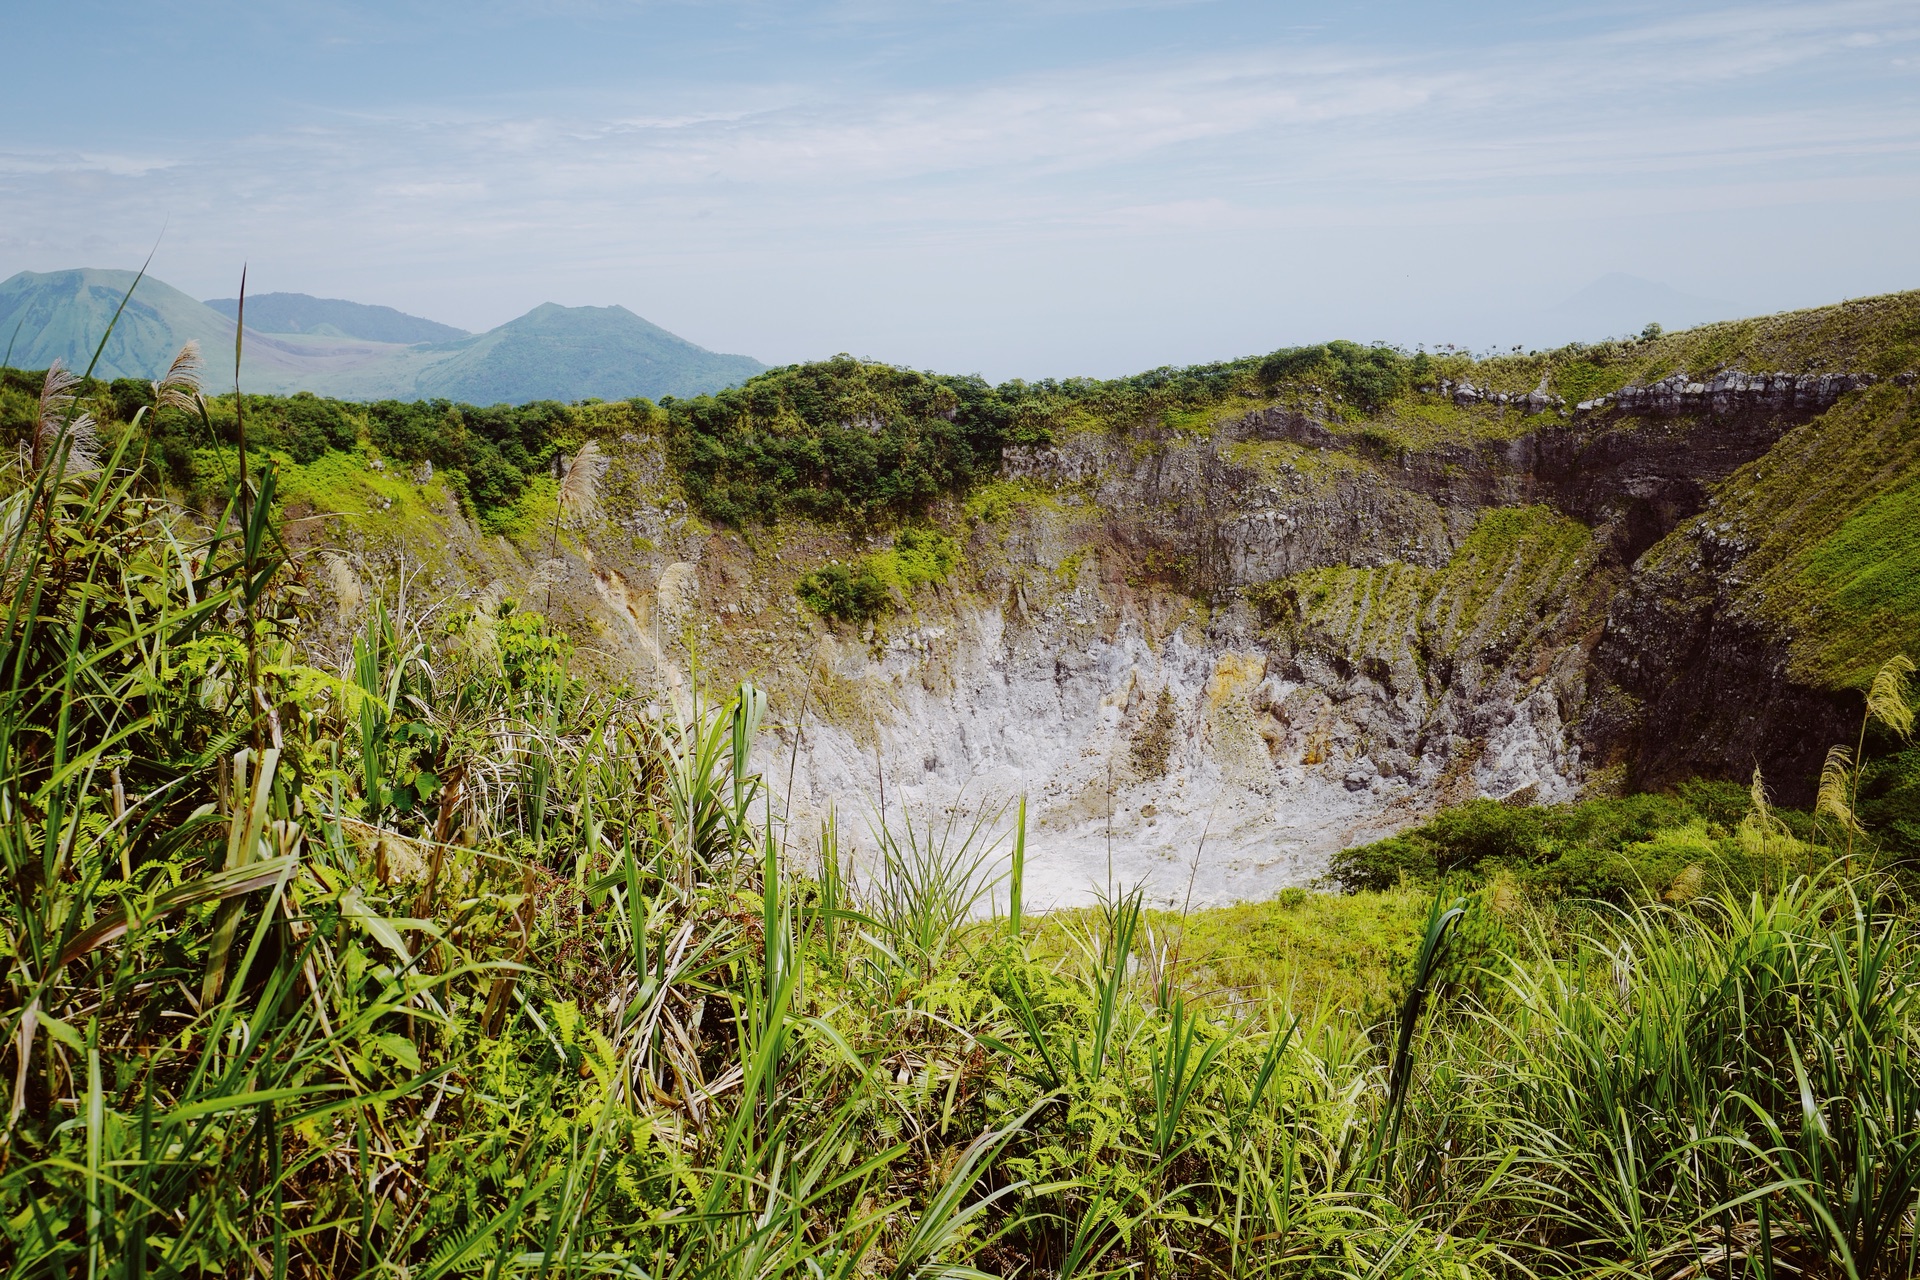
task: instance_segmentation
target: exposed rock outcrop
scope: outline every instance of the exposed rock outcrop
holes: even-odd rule
[[[1667,784],[1697,773],[1743,776],[1757,764],[1790,800],[1839,731],[1847,705],[1795,666],[1792,635],[1756,604],[1747,580],[1764,512],[1716,508],[1730,477],[1868,396],[1907,395],[1866,373],[1752,374],[1724,369],[1701,379],[1678,373],[1569,407],[1543,383],[1530,393],[1444,380],[1385,420],[1346,414],[1325,397],[1244,407],[1183,431],[1156,424],[1063,434],[1047,447],[1007,449],[993,499],[941,517],[965,548],[961,571],[867,628],[831,627],[800,608],[792,592],[800,572],[866,550],[845,531],[797,524],[745,534],[711,529],[690,512],[654,437],[613,440],[598,515],[549,550],[495,551],[469,530],[434,585],[467,596],[533,582],[598,660],[684,704],[695,686],[752,677],[774,694],[765,763],[798,834],[836,808],[856,849],[868,817],[937,825],[1031,797],[1028,898],[1036,907],[1140,882],[1160,905],[1254,897],[1319,876],[1330,853],[1472,796],[1555,802],[1595,788]],[[1420,414],[1457,415],[1423,435]]]
[[[878,661],[840,649],[834,668],[892,711],[858,733],[823,716],[802,741],[799,806],[876,790],[889,768],[888,800],[931,808],[1032,790],[1050,849],[1069,869],[1041,881],[1068,898],[1106,875],[1148,881],[1160,899],[1245,897],[1314,876],[1333,849],[1475,794],[1553,802],[1595,787],[1662,785],[1699,773],[1740,776],[1758,763],[1791,799],[1834,733],[1843,699],[1795,681],[1781,636],[1715,597],[1737,570],[1742,548],[1691,524],[1717,486],[1792,430],[1875,380],[1863,374],[1784,378],[1721,374],[1702,383],[1673,377],[1564,418],[1545,393],[1511,398],[1523,429],[1467,442],[1404,449],[1297,406],[1254,409],[1196,436],[1084,434],[1041,449],[1009,449],[1002,475],[1041,496],[1008,527],[975,530],[976,590],[934,648],[893,643]],[[1136,778],[1126,753],[1161,689],[1173,691],[1181,725],[1165,778]],[[1435,392],[1458,405],[1464,386]]]

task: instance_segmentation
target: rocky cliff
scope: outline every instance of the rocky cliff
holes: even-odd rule
[[[350,577],[392,578],[408,560],[423,592],[545,600],[610,671],[683,701],[698,682],[754,678],[772,691],[775,713],[761,759],[803,833],[834,809],[855,843],[873,818],[939,832],[1030,795],[1029,899],[1040,905],[1144,880],[1161,903],[1254,897],[1319,876],[1330,852],[1474,795],[1556,802],[1589,790],[1666,785],[1696,773],[1744,778],[1757,764],[1786,799],[1802,798],[1822,753],[1858,713],[1852,686],[1889,652],[1918,650],[1920,431],[1913,426],[1914,295],[1674,336],[1661,343],[1452,365],[1383,406],[1362,412],[1311,381],[1224,400],[1204,414],[1079,424],[1040,446],[1008,447],[997,478],[934,509],[964,554],[947,582],[896,595],[892,610],[862,628],[823,622],[794,598],[799,574],[888,543],[798,521],[745,531],[713,527],[688,508],[657,430],[609,430],[597,512],[520,543],[478,537],[428,480],[409,498],[440,543],[404,552],[376,518],[354,520],[324,551]]]

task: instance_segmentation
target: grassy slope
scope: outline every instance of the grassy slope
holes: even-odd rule
[[[1368,1020],[1382,1015],[1399,994],[1400,973],[1414,954],[1430,896],[1415,887],[1380,892],[1339,895],[1293,891],[1270,900],[1195,911],[1184,919],[1170,913],[1153,913],[1152,922],[1175,952],[1182,981],[1188,988],[1230,1007],[1274,1000],[1297,1010],[1318,1008]]]
[[[1649,553],[1649,563],[1698,555],[1700,539],[1736,542],[1747,551],[1739,576],[1725,582],[1737,605],[1781,627],[1789,637],[1793,674],[1804,682],[1828,688],[1860,687],[1890,655],[1920,652],[1920,422],[1916,422],[1911,390],[1883,383],[1788,434],[1766,456],[1739,470],[1717,489],[1711,509]]]
[[[1436,387],[1442,378],[1471,381],[1484,390],[1524,396],[1546,378],[1547,389],[1571,404],[1683,371],[1698,375],[1730,367],[1752,372],[1871,372],[1883,377],[1920,368],[1920,292],[1907,292],[1755,318],[1709,324],[1647,340],[1614,341],[1476,361],[1458,355],[1437,357],[1421,384]],[[1435,392],[1401,397],[1373,416],[1332,405],[1342,427],[1354,436],[1371,431],[1390,446],[1417,450],[1484,439],[1509,439],[1557,422],[1557,416],[1480,404],[1460,406]]]

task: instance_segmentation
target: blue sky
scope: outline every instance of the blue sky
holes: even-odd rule
[[[751,3],[560,0],[526,3],[67,3],[9,12],[11,59],[0,92],[0,270],[137,265],[157,238],[154,274],[199,296],[230,296],[244,259],[253,286],[381,303],[479,330],[542,303],[621,304],[704,345],[781,363],[845,350],[898,363],[1003,377],[1110,373],[1226,357],[1332,336],[1424,344],[1541,343],[1611,319],[1559,305],[1601,276],[1622,271],[1689,297],[1676,310],[1761,312],[1920,285],[1920,6],[1876,0],[1829,4],[1323,4],[1091,0]]]

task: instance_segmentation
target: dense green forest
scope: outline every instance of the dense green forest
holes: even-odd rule
[[[1830,757],[1814,811],[1775,809],[1763,778],[1547,809],[1477,802],[1337,860],[1334,891],[1185,916],[1147,911],[1138,893],[1039,918],[1021,912],[1028,830],[1016,805],[984,825],[883,826],[879,863],[855,871],[835,830],[788,831],[754,743],[767,703],[751,685],[677,705],[578,675],[567,637],[512,600],[428,619],[376,600],[338,670],[302,647],[310,603],[276,534],[276,469],[355,449],[447,471],[482,524],[598,431],[661,430],[689,493],[713,519],[907,522],[983,477],[1006,444],[1035,444],[1120,417],[1189,432],[1244,396],[1331,396],[1372,416],[1445,368],[1442,358],[1334,345],[1112,382],[999,386],[839,361],[767,373],[736,391],[679,403],[500,407],[199,396],[187,369],[158,386],[7,375],[4,425],[17,449],[0,512],[0,797],[9,1105],[0,1161],[4,1262],[18,1276],[1349,1276],[1891,1276],[1911,1273],[1920,1175],[1920,948],[1912,923],[1917,796],[1910,663],[1889,661],[1861,696],[1861,736]],[[935,572],[952,546],[916,532],[878,561],[813,584],[821,612],[861,610],[861,579]]]
[[[978,377],[930,374],[842,357],[769,371],[716,395],[606,405],[598,401],[479,407],[442,400],[350,402],[311,395],[245,397],[249,447],[302,464],[361,448],[406,464],[429,463],[449,474],[470,515],[488,524],[516,502],[532,476],[551,473],[560,455],[590,436],[637,428],[665,433],[677,475],[703,513],[724,524],[766,523],[793,516],[881,527],[922,514],[934,500],[963,493],[994,472],[1007,445],[1045,445],[1056,431],[1099,424],[1169,423],[1289,385],[1314,386],[1316,377],[1346,392],[1357,406],[1378,408],[1436,367],[1428,357],[1340,342],[1211,365],[1161,369],[1123,379],[988,383]],[[167,483],[206,504],[218,498],[222,461],[201,451],[230,451],[237,443],[238,419],[231,394],[206,398],[206,418],[169,405],[141,417],[141,451]],[[78,386],[83,407],[108,435],[128,426],[153,397],[152,385],[132,378]],[[0,370],[0,429],[17,442],[34,418],[40,373]]]

